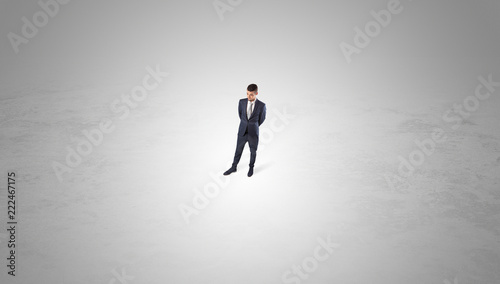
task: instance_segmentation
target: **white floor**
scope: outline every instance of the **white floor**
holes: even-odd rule
[[[486,105],[457,130],[447,129],[448,137],[405,182],[392,189],[383,176],[398,173],[398,155],[406,157],[416,148],[412,140],[429,138],[433,127],[447,127],[432,110],[408,112],[403,105],[397,109],[378,100],[353,96],[334,101],[302,100],[298,103],[268,105],[267,130],[258,152],[254,177],[247,178],[249,155],[247,147],[236,172],[228,177],[220,175],[231,163],[236,141],[237,122],[236,107],[238,97],[224,98],[228,103],[217,97],[209,103],[209,110],[197,103],[191,108],[180,100],[169,104],[174,93],[155,93],[123,120],[116,117],[92,93],[118,95],[109,89],[87,89],[36,96],[28,94],[2,101],[9,118],[2,123],[3,169],[15,170],[18,176],[18,264],[15,282],[3,272],[1,278],[16,283],[119,283],[117,275],[129,275],[123,283],[280,283],[285,272],[314,254],[319,238],[336,244],[335,250],[299,283],[448,283],[457,278],[459,283],[497,283],[499,262],[498,189],[500,162],[499,139],[486,124],[498,121],[494,106]],[[116,127],[71,173],[64,173],[60,183],[51,166],[52,161],[64,162],[67,146],[75,147],[83,129],[93,128],[100,117],[112,118]],[[197,210],[193,204],[197,191],[209,186],[216,196],[205,200],[204,208]],[[184,217],[179,208],[180,203],[189,206],[199,213]],[[438,102],[428,99],[411,109],[434,105]],[[289,113],[289,121],[280,120],[276,111]],[[2,256],[8,252],[2,244]],[[266,102],[265,92],[260,99]]]

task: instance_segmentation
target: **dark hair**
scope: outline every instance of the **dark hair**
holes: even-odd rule
[[[247,90],[251,92],[258,91],[258,86],[255,84],[250,84],[247,88]]]

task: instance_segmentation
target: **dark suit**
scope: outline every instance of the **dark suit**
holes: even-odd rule
[[[247,117],[247,111],[248,99],[247,98],[239,100],[238,111],[240,122],[238,133],[237,144],[233,162],[232,166],[236,167],[240,159],[246,142],[250,143],[249,144],[251,154],[249,167],[253,167],[254,166],[259,139],[259,126],[264,122],[266,115],[266,104],[257,99],[255,99],[252,113],[249,120]]]

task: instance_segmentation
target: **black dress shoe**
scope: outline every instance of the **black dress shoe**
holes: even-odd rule
[[[224,175],[228,175],[232,173],[237,171],[235,167],[231,167],[231,168],[227,170],[227,171],[222,174]]]
[[[248,177],[251,177],[253,174],[253,167],[250,167],[248,173]]]

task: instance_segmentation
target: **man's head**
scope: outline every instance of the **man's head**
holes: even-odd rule
[[[249,101],[253,101],[255,100],[257,95],[258,95],[258,86],[255,84],[250,84],[247,88],[247,97]]]

